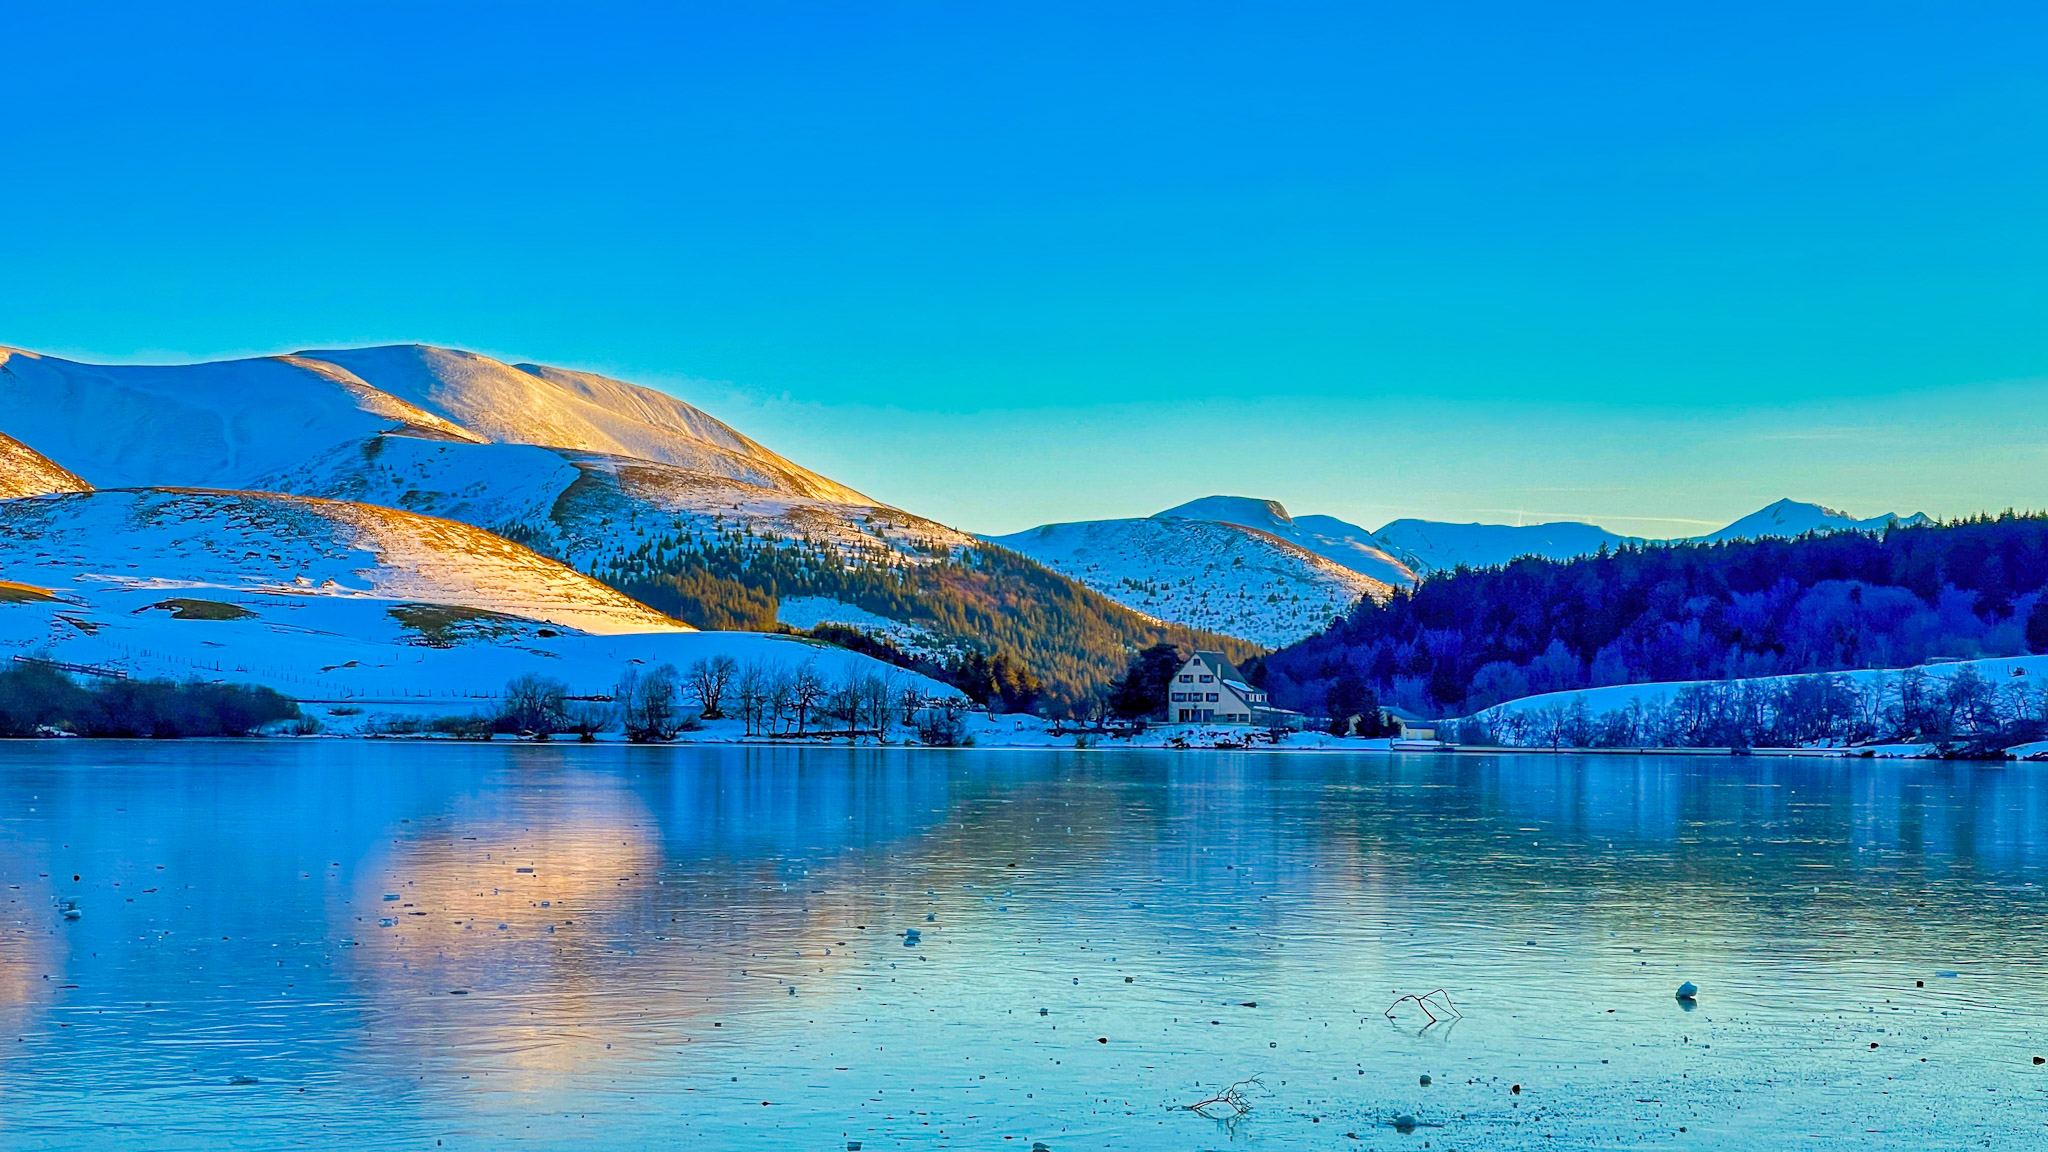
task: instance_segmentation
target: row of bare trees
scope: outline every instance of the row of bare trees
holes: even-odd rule
[[[832,677],[810,662],[796,666],[758,660],[742,664],[727,655],[694,662],[683,672],[666,663],[647,670],[631,665],[621,675],[612,697],[625,737],[634,742],[666,741],[706,720],[738,718],[748,736],[869,735],[887,739],[903,728],[914,732],[927,743],[959,743],[965,704],[956,700],[927,698],[907,672],[849,667]]]

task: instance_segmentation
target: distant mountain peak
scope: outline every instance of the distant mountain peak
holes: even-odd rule
[[[1162,515],[1152,517],[1045,525],[1007,536],[991,537],[992,542],[1021,553],[1152,618],[1223,633],[1266,646],[1283,646],[1328,625],[1330,617],[1348,612],[1361,597],[1384,599],[1393,593],[1389,583],[1317,553],[1280,534],[1258,526],[1191,516]]]
[[[1800,501],[1787,497],[1776,500],[1760,509],[1758,513],[1765,513],[1816,510],[1823,516],[1845,519],[1854,519],[1849,512],[1817,503]]]
[[[1732,523],[1720,530],[1697,538],[1705,542],[1772,537],[1795,537],[1811,532],[1858,531],[1881,531],[1892,525],[1911,526],[1931,522],[1924,513],[1915,513],[1907,516],[1891,513],[1860,519],[1845,511],[1814,503],[1782,498]]]
[[[1275,500],[1239,496],[1209,495],[1157,513],[1151,518],[1158,519],[1175,518],[1216,521],[1267,530],[1292,527],[1293,520],[1284,505]]]

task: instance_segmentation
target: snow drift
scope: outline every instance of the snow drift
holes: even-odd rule
[[[0,654],[51,660],[87,675],[218,679],[270,686],[302,701],[361,701],[389,711],[465,707],[495,698],[508,679],[528,671],[564,680],[575,694],[602,696],[628,666],[689,662],[716,655],[783,667],[810,662],[830,677],[860,671],[893,676],[937,697],[954,691],[838,648],[785,637],[698,633],[553,560],[471,526],[381,507],[270,494],[186,489],[139,489],[46,495],[0,501]]]

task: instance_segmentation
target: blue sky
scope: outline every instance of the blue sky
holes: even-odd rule
[[[1688,534],[1787,495],[1872,513],[2040,506],[2048,433],[2048,9],[2040,5],[1739,4],[749,4],[699,8],[440,4],[37,6],[12,13],[0,91],[0,341],[87,359],[181,360],[349,343],[421,341],[598,370],[672,389],[798,460],[892,502],[977,531],[1153,511],[1211,491],[1263,496],[1375,526],[1390,518],[1591,519],[1632,534]]]

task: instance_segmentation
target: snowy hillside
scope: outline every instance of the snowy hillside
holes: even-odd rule
[[[1178,518],[1234,524],[1261,530],[1377,581],[1394,586],[1413,585],[1417,574],[1403,561],[1391,553],[1374,533],[1331,516],[1317,515],[1292,517],[1280,502],[1246,497],[1208,496],[1155,514],[1154,519]]]
[[[160,598],[164,589],[206,589],[225,594],[248,592],[459,606],[597,633],[686,631],[690,629],[551,559],[468,525],[367,505],[277,495],[190,489],[127,489],[42,496],[0,502],[0,569],[7,579],[89,598],[140,591]]]
[[[460,520],[520,539],[585,570],[652,537],[741,531],[759,537],[816,540],[852,554],[894,553],[912,562],[923,548],[957,548],[973,542],[966,534],[884,505],[846,504],[749,484],[716,474],[631,458],[515,444],[482,444],[391,435],[337,447],[307,462],[255,478],[255,489],[309,494],[389,506]]]
[[[65,492],[90,491],[90,486],[81,479],[12,437],[0,433],[0,499]]]
[[[1317,631],[1364,596],[1383,598],[1392,592],[1388,584],[1365,576],[1261,529],[1211,520],[1158,517],[1048,525],[991,539],[1148,616],[1243,638],[1272,648]]]
[[[1730,680],[1664,681],[1552,692],[1502,702],[1465,720],[1466,738],[1522,747],[1573,746],[1573,738],[1609,736],[1605,743],[1622,747],[1698,742],[1673,740],[1675,733],[1704,722],[1709,744],[1726,742],[1712,731],[1710,717],[1725,720],[1730,712],[1746,722],[1772,719],[1775,708],[1805,708],[1811,730],[1787,742],[1811,747],[1898,739],[1899,715],[1907,697],[1931,701],[1947,701],[1960,683],[1975,702],[1976,723],[1988,730],[1997,723],[2030,723],[2048,703],[2048,654],[1940,661],[1902,669],[1863,669]],[[1908,743],[1879,748],[1880,755],[1909,755],[1926,753],[1941,738],[1914,735]],[[2048,759],[2048,744],[2034,744],[2025,755]]]
[[[1815,504],[1782,499],[1713,533],[1696,538],[1708,542],[1738,539],[1756,539],[1768,537],[1794,537],[1813,531],[1881,531],[1890,525],[1913,526],[1930,522],[1928,516],[1918,513],[1906,517],[1891,513],[1860,520],[1847,513]]]
[[[844,650],[781,637],[697,633],[568,568],[471,526],[370,506],[283,496],[196,490],[113,490],[0,501],[0,655],[43,657],[100,673],[228,680],[269,685],[303,701],[363,701],[391,711],[493,698],[511,677],[531,671],[565,680],[576,694],[605,695],[627,664],[679,663],[721,653],[786,666],[809,661],[830,674],[882,666]],[[935,695],[952,691],[920,680]]]

